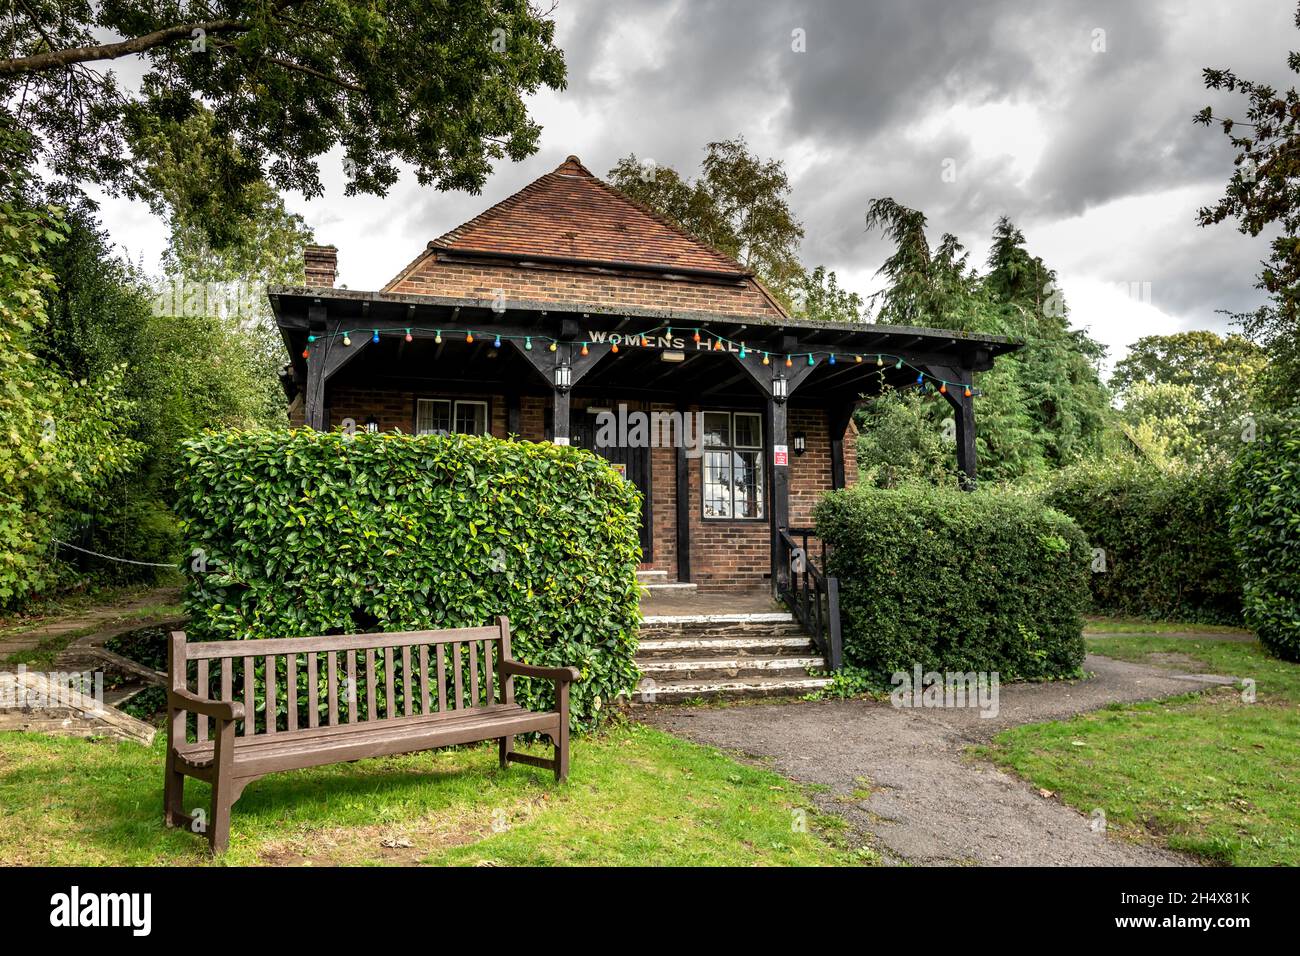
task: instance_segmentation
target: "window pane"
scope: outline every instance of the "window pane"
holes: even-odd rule
[[[732,498],[731,452],[706,452],[703,461],[703,513],[705,517],[730,517]]]
[[[762,440],[761,415],[746,413],[736,413],[734,417],[734,428],[735,434],[734,443],[736,447],[751,448],[762,448]]]
[[[487,403],[475,402],[465,402],[457,401],[456,406],[456,415],[455,430],[460,433],[476,435],[482,435],[487,433]]]
[[[443,400],[422,400],[417,402],[417,417],[416,428],[417,434],[445,434],[449,432],[451,425],[450,419],[451,402]]]
[[[735,495],[734,516],[738,518],[763,518],[763,498],[762,451],[739,451],[734,453],[734,491]]]
[[[704,445],[714,447],[731,445],[730,430],[730,414],[725,412],[705,412],[703,417],[704,437]]]

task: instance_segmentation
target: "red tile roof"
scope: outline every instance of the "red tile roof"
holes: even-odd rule
[[[603,309],[638,306],[782,320],[788,316],[745,266],[695,238],[590,173],[573,155],[558,167],[467,222],[429,243],[424,252],[384,287],[384,291],[475,297],[501,290],[515,298],[590,306]]]
[[[559,167],[431,243],[432,247],[462,252],[479,251],[502,254],[572,258],[604,263],[626,263],[643,267],[697,269],[747,276],[750,272],[738,262],[684,232],[592,174],[575,156],[569,156]]]

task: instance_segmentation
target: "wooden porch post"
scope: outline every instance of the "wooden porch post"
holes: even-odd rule
[[[963,490],[970,491],[975,490],[977,477],[976,430],[974,408],[974,397],[966,397],[963,392],[973,384],[973,373],[970,360],[963,360],[962,367],[931,365],[925,370],[948,383],[957,383],[955,387],[949,386],[944,395],[953,410],[956,427],[956,455],[958,468],[961,473],[959,480]]]
[[[338,332],[348,327],[341,328],[337,320],[331,324],[326,322],[326,309],[323,304],[308,306],[309,333],[316,336],[316,341],[308,346],[306,393],[304,415],[305,424],[320,432],[328,429],[325,411],[326,384],[339,370],[370,344],[371,336],[367,330],[361,330],[357,335],[350,337],[351,345],[344,346]]]
[[[831,488],[837,490],[844,488],[846,483],[844,457],[844,435],[848,427],[857,404],[856,400],[832,405],[826,411],[830,442],[831,468]]]
[[[526,349],[516,339],[510,339],[511,344],[533,367],[546,381],[551,391],[552,426],[550,439],[556,444],[568,445],[570,440],[570,391],[581,379],[609,350],[609,344],[588,343],[588,355],[581,355],[570,342],[561,342],[554,353],[549,350]],[[562,365],[569,367],[569,384],[565,389],[556,385],[556,368]]]
[[[675,462],[676,466],[675,483],[676,511],[676,559],[677,569],[676,580],[680,583],[689,583],[691,578],[690,529],[691,508],[690,503],[689,473],[690,463],[686,453],[685,441],[678,441],[676,451]],[[678,409],[684,427],[690,412],[687,404],[679,402]],[[696,440],[702,440],[702,436],[696,436]]]
[[[787,369],[780,361],[764,366],[756,362],[741,361],[737,356],[736,361],[751,377],[766,397],[765,410],[765,450],[770,477],[767,486],[770,490],[769,508],[771,582],[773,593],[777,593],[779,582],[779,532],[789,527],[789,449],[786,404],[799,384],[814,370],[820,359],[814,359],[814,364],[799,363]],[[787,354],[796,350],[785,349]]]

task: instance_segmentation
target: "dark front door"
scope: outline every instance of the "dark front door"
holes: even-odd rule
[[[640,541],[643,562],[650,562],[653,558],[652,538],[650,531],[652,526],[651,503],[651,478],[649,449],[644,447],[597,447],[595,416],[578,411],[573,413],[571,424],[571,441],[574,446],[585,448],[605,458],[623,472],[625,478],[633,483],[641,493],[643,500],[641,515]]]

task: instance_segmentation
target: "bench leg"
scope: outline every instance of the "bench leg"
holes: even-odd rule
[[[567,779],[569,768],[569,687],[567,681],[558,685],[558,699],[559,723],[557,734],[553,739],[555,754],[554,766],[556,779],[561,782]]]
[[[235,739],[235,723],[222,721],[215,740],[214,768],[208,836],[211,850],[215,854],[220,854],[228,848],[231,808],[238,795],[235,790],[235,783],[233,779],[233,754]]]
[[[164,826],[173,827],[184,825],[189,818],[184,809],[183,797],[184,787],[184,775],[175,769],[175,755],[169,745],[165,763],[164,798]]]
[[[498,738],[499,748],[499,760],[501,769],[507,769],[509,762],[509,754],[513,752],[513,735]]]

